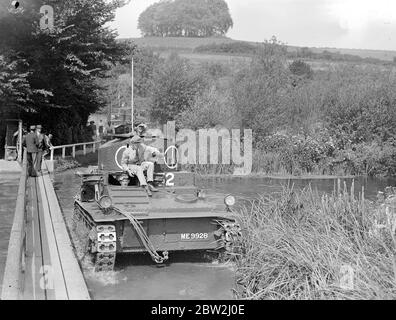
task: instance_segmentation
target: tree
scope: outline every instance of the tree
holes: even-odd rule
[[[259,50],[258,54],[252,60],[251,64],[240,70],[232,81],[231,87],[232,101],[239,118],[241,128],[248,128],[253,130],[255,140],[258,141],[275,130],[282,127],[288,122],[288,118],[285,101],[288,96],[288,90],[290,86],[290,76],[288,71],[285,67],[286,61],[286,47],[274,37],[269,41],[265,41]]]
[[[27,75],[26,79],[32,93],[23,103],[23,108],[13,111],[20,113],[21,117],[32,123],[40,122],[48,129],[55,132],[55,143],[61,143],[66,140],[70,140],[69,128],[73,126],[72,141],[82,139],[88,116],[101,108],[106,103],[102,93],[103,88],[97,80],[107,76],[107,71],[117,62],[124,62],[125,53],[130,50],[125,43],[117,43],[116,34],[105,25],[114,18],[115,10],[126,2],[119,0],[99,0],[94,2],[87,0],[75,0],[51,1],[55,14],[55,26],[53,30],[40,30],[38,22],[40,17],[39,10],[44,1],[34,0],[24,3],[25,9],[18,13],[9,13],[0,20],[0,30],[6,30],[5,26],[13,25],[10,32],[0,32],[1,52],[10,62],[23,61],[20,65],[20,72]]]
[[[8,117],[12,114],[12,110],[23,109],[34,93],[31,89],[27,79],[28,75],[27,73],[22,73],[19,71],[21,62],[16,61],[12,62],[8,61],[4,56],[0,55],[0,107],[0,118]]]
[[[223,0],[166,0],[154,4],[148,7],[139,17],[138,27],[144,36],[172,37],[199,37],[224,36],[233,25],[232,19],[230,15],[227,3]]]
[[[152,119],[161,123],[165,123],[169,120],[175,120],[178,115],[185,110],[191,107],[195,100],[196,96],[205,90],[205,79],[189,65],[187,61],[174,54],[169,57],[166,62],[155,73],[153,81],[151,115]]]

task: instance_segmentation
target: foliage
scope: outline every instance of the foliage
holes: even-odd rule
[[[208,89],[196,98],[194,102],[186,109],[179,114],[177,118],[177,123],[179,123],[181,127],[196,130],[205,128],[208,129],[213,128],[220,125],[227,128],[232,128],[235,120],[235,116],[232,109],[230,107],[230,97],[228,93],[221,93],[212,87]]]
[[[133,53],[134,63],[134,109],[136,113],[143,113],[150,109],[150,98],[152,90],[154,74],[158,68],[163,62],[159,55],[148,49],[136,47]],[[108,73],[107,78],[101,80],[101,84],[105,89],[106,103],[107,107],[111,106],[112,110],[112,114],[122,116],[124,111],[120,109],[123,105],[126,108],[130,109],[131,97],[131,63],[127,64],[118,64]],[[129,61],[132,59],[129,56]]]
[[[22,62],[15,61],[13,62],[7,61],[5,57],[0,55],[0,106],[7,106],[7,111],[4,107],[0,109],[0,114],[5,113],[10,110],[15,109],[24,109],[25,104],[29,101],[34,93],[31,89],[27,80],[28,74],[20,71]]]
[[[267,174],[364,175],[392,175],[396,173],[396,164],[394,160],[396,117],[395,80],[390,69],[373,65],[340,64],[331,66],[327,69],[313,72],[312,67],[304,61],[296,60],[289,64],[286,46],[274,37],[258,46],[258,51],[250,62],[231,65],[217,62],[193,64],[179,58],[159,64],[153,82],[152,110],[155,120],[162,122],[176,118],[178,126],[197,129],[220,126],[253,130],[255,151],[254,156],[253,171]],[[198,168],[198,172],[228,172],[230,168]],[[199,82],[190,80],[199,77]]]
[[[313,75],[313,71],[309,64],[301,60],[294,60],[289,66],[289,68],[292,74],[296,76],[311,79]]]
[[[229,29],[233,24],[227,3],[223,0],[167,0],[155,3],[147,8],[139,17],[138,27],[144,36],[175,37],[202,37],[221,36],[226,34]]]
[[[9,13],[0,20],[0,30],[6,30],[5,26],[11,24],[15,26],[10,33],[0,32],[1,53],[10,61],[23,61],[20,72],[27,74],[26,80],[30,89],[34,94],[24,101],[21,116],[30,122],[41,123],[50,131],[55,132],[55,143],[61,143],[67,140],[76,141],[83,138],[88,116],[102,107],[104,103],[104,98],[101,93],[102,88],[96,79],[106,77],[106,72],[118,61],[122,61],[127,49],[122,43],[117,43],[115,39],[116,34],[105,25],[114,18],[115,10],[125,3],[119,0],[109,1],[102,0],[93,2],[86,0],[70,0],[55,2],[51,4],[54,8],[55,16],[55,26],[53,31],[40,30],[38,24],[41,1],[36,0],[26,4],[25,10],[18,13]],[[18,114],[21,110],[12,109],[11,112]]]
[[[151,116],[153,120],[161,123],[165,123],[169,120],[173,120],[182,112],[188,109],[194,102],[198,94],[202,93],[206,85],[203,75],[196,70],[194,70],[187,60],[183,59],[176,55],[171,55],[162,66],[157,69],[154,75],[153,81],[152,98],[152,103]]]
[[[231,54],[252,55],[257,54],[258,50],[258,45],[253,45],[248,42],[240,41],[233,41],[235,42],[223,43],[213,43],[199,46],[194,49],[194,53],[212,53]]]
[[[363,196],[355,197],[353,186],[349,192],[344,184],[344,188],[339,187],[332,195],[320,195],[309,188],[301,191],[296,191],[291,188],[285,188],[279,196],[263,196],[240,209],[238,216],[242,224],[242,234],[241,253],[237,258],[237,281],[239,285],[238,298],[265,300],[271,299],[298,300],[339,299],[343,300],[356,299],[396,299],[395,267],[396,247],[396,232],[395,195],[390,193],[385,201],[380,199],[376,204],[365,200]],[[351,278],[346,278],[348,271]]]
[[[258,141],[281,126],[285,117],[285,101],[290,84],[290,75],[284,66],[286,60],[285,55],[285,47],[274,38],[269,42],[265,43],[260,50],[258,55],[253,58],[251,64],[241,70],[232,81],[231,89],[233,104],[240,120],[239,127],[252,129],[254,134],[255,141]]]

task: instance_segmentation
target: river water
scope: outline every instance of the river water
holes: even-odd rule
[[[221,264],[207,260],[201,256],[183,253],[171,255],[170,264],[164,267],[157,267],[148,256],[124,255],[117,258],[116,268],[114,272],[100,274],[93,272],[92,266],[83,264],[83,269],[92,298],[97,299],[181,299],[233,299],[234,271],[232,264]],[[309,185],[321,193],[328,193],[333,191],[337,180],[331,179],[284,180],[264,178],[247,178],[225,178],[200,179],[197,184],[207,189],[207,195],[215,200],[223,199],[226,194],[233,194],[241,199],[253,199],[258,195],[279,192],[284,184],[293,185],[296,189],[305,187]],[[56,174],[54,186],[66,221],[70,218],[73,212],[73,197],[79,192],[80,180],[72,171]],[[371,179],[359,178],[354,180],[356,193],[364,187],[366,198],[374,199],[378,191],[388,186],[396,186],[396,179]],[[342,179],[349,185],[353,179]]]
[[[169,265],[162,267],[155,265],[147,255],[126,255],[117,257],[116,271],[107,273],[94,273],[91,265],[83,263],[83,270],[91,295],[93,299],[198,299],[233,299],[234,273],[233,265],[217,263],[207,259],[201,255],[181,253],[183,254],[172,254]],[[197,184],[208,189],[207,196],[219,201],[227,194],[233,194],[241,199],[252,199],[259,195],[279,192],[284,184],[293,185],[296,189],[305,187],[309,185],[321,193],[333,192],[336,180],[332,179],[295,179],[291,181],[256,177],[248,179],[235,178],[222,178],[200,179]],[[8,241],[13,219],[18,183],[18,179],[14,176],[0,175],[0,279],[2,279],[8,246]],[[55,175],[54,185],[63,213],[68,223],[73,212],[73,197],[79,192],[80,180],[73,170],[61,173]],[[377,192],[388,186],[396,186],[396,179],[371,179],[359,178],[354,180],[356,193],[364,186],[366,199],[375,199]],[[343,179],[350,186],[352,179]]]
[[[4,271],[7,255],[9,238],[13,220],[16,202],[19,180],[18,174],[0,174],[0,293],[1,291]]]

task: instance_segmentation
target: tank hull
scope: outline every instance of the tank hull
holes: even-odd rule
[[[221,230],[222,226],[220,222],[234,222],[235,220],[227,214],[219,213],[197,213],[189,216],[180,214],[162,216],[162,217],[151,216],[138,217],[137,219],[145,231],[151,242],[158,251],[166,251],[170,252],[175,251],[206,250],[217,250],[223,246],[223,242]],[[116,239],[115,244],[117,253],[132,253],[145,252],[146,249],[137,232],[128,219],[114,219],[94,221],[89,211],[89,206],[79,201],[75,201],[75,207],[77,212],[80,216],[80,221],[86,220],[92,229],[102,226],[107,226],[111,225],[115,227]]]

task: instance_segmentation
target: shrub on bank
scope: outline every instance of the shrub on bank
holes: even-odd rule
[[[224,43],[215,43],[204,45],[199,46],[194,49],[194,53],[201,53],[222,54],[232,54],[249,55],[253,55],[257,54],[258,49],[258,45],[254,45],[247,42],[239,41]]]
[[[355,198],[353,184],[349,193],[345,187],[330,195],[321,196],[310,189],[297,192],[287,187],[277,198],[263,197],[240,210],[239,215],[243,229],[242,254],[237,258],[238,298],[259,299],[396,299],[396,240],[395,236],[396,226],[396,217],[395,210],[396,198],[394,193],[388,193],[386,199],[373,203],[365,200],[363,195]]]

